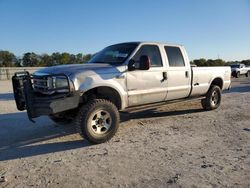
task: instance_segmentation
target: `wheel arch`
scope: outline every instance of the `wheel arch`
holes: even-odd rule
[[[82,94],[83,102],[86,101],[87,101],[92,98],[101,99],[106,99],[112,102],[116,106],[118,110],[121,110],[123,107],[122,99],[121,95],[115,88],[108,86],[96,86],[98,87],[94,87],[86,91]]]
[[[212,85],[216,85],[220,87],[221,91],[223,88],[223,79],[221,77],[217,77],[215,78],[211,81],[209,89],[210,88],[211,88]]]

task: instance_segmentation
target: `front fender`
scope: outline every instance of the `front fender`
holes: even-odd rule
[[[121,105],[122,109],[126,108],[128,105],[127,93],[126,89],[125,76],[124,79],[122,79],[117,78],[117,77],[109,79],[102,79],[104,78],[98,75],[93,75],[91,76],[85,77],[84,81],[80,84],[79,85],[78,89],[81,94],[82,95],[88,91],[95,88],[102,87],[107,87],[111,88],[115,90],[119,93],[121,100]]]

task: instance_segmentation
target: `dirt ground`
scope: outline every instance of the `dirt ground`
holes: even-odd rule
[[[17,112],[13,98],[11,81],[0,81],[0,187],[135,187],[239,187],[250,187],[250,78],[232,79],[232,90],[224,92],[222,104],[219,109],[207,112],[202,109],[199,100],[161,106],[143,111],[122,114],[121,126],[115,137],[109,142],[98,145],[91,145],[76,134],[73,125],[58,126],[46,117],[38,118],[34,124],[29,121],[25,112]]]

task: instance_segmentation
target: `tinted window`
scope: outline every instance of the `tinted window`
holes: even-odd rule
[[[185,66],[182,54],[180,50],[180,48],[176,47],[169,47],[165,46],[165,50],[167,54],[169,65],[169,66],[176,67],[181,67]]]
[[[158,67],[162,66],[162,62],[160,52],[158,46],[152,45],[145,45],[141,47],[137,52],[133,58],[133,60],[137,63],[139,63],[140,57],[144,55],[148,56],[150,59],[151,63],[151,67]]]
[[[239,68],[239,65],[230,65],[232,69],[233,68]]]
[[[135,49],[138,45],[137,43],[121,43],[123,44],[118,44],[107,47],[101,51],[96,54],[89,62],[90,63],[103,63],[116,64],[120,64],[124,62]]]

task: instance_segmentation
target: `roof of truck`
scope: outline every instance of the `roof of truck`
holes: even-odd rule
[[[130,41],[132,42],[127,42],[117,43],[120,44],[129,43],[144,44],[151,44],[160,45],[175,46],[183,47],[183,45],[178,44],[174,44],[161,42],[147,41]]]

